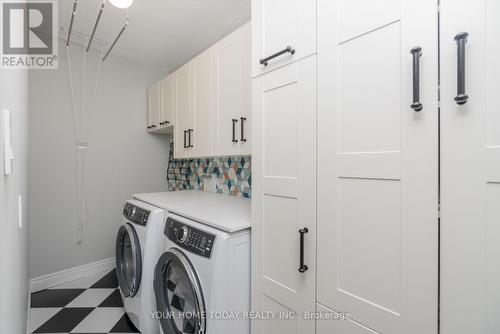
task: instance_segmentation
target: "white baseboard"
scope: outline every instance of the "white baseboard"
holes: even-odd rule
[[[51,274],[30,279],[30,291],[31,293],[39,291],[69,282],[107,270],[112,270],[115,266],[115,257],[110,258],[98,261],[80,266],[71,268]]]

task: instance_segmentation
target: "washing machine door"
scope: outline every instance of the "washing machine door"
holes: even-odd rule
[[[116,243],[116,268],[117,276],[121,292],[126,297],[132,297],[136,295],[140,285],[142,272],[142,257],[140,243],[136,232],[132,224],[126,223],[119,228]]]
[[[198,277],[192,265],[187,257],[178,249],[173,248],[162,254],[156,266],[154,284],[157,306],[157,311],[161,313],[160,322],[164,333],[173,334],[204,334],[206,329],[206,315],[205,304],[202,291]]]

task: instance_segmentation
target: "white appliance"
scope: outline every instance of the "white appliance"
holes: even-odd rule
[[[123,209],[124,221],[118,232],[116,243],[116,266],[121,295],[126,312],[136,327],[144,334],[159,334],[159,322],[153,318],[152,314],[155,310],[155,299],[153,287],[153,274],[155,266],[161,251],[162,235],[166,214],[164,210],[137,200],[128,200]]]
[[[212,333],[217,334],[250,334],[250,321],[243,315],[250,310],[250,229],[245,229],[230,233],[169,213],[165,226],[164,235],[164,252],[160,257],[156,266],[154,282],[157,310],[161,315],[160,326],[163,334],[177,333],[196,334]]]

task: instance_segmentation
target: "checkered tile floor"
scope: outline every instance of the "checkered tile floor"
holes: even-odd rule
[[[97,333],[101,334],[114,333],[139,333],[125,313],[118,288],[116,271],[112,270],[77,280],[49,289],[34,293],[31,296],[30,333],[45,333],[49,334],[62,333]]]

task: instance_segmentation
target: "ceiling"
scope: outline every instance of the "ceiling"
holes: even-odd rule
[[[160,71],[168,73],[175,69],[250,19],[250,0],[135,0],[128,12],[130,23],[126,31],[113,50],[111,54],[144,64],[157,66]],[[96,38],[107,42],[107,48],[116,37],[126,19],[126,10],[121,10],[106,2],[104,11],[96,33]],[[71,39],[78,41],[78,33],[90,35],[96,19],[102,0],[80,0],[78,4],[78,13],[75,19],[73,31],[77,33]],[[74,0],[61,0],[59,4],[59,24],[67,30]],[[61,38],[66,38],[65,33],[61,32]],[[93,47],[99,47],[96,43]]]

